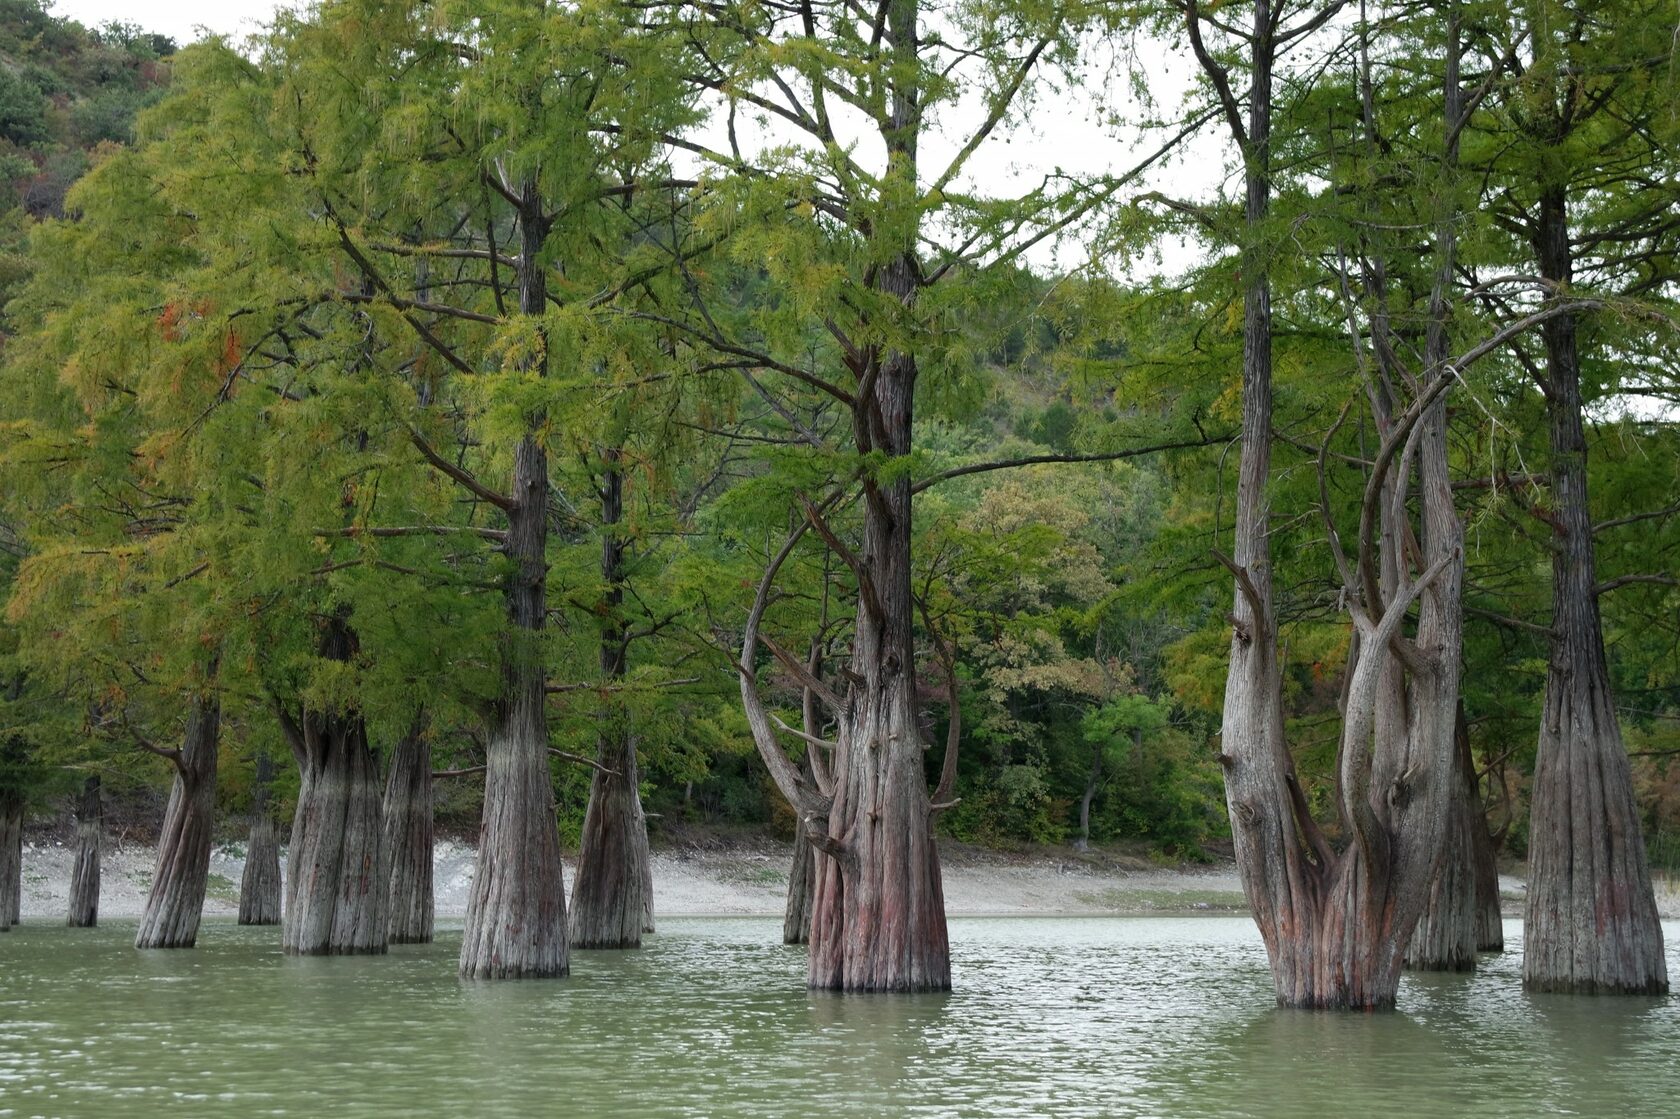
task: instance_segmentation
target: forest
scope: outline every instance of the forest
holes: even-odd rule
[[[259,36],[182,45],[130,25],[86,29],[29,0],[0,2],[0,928],[19,923],[25,827],[73,815],[78,848],[69,924],[96,924],[103,820],[120,818],[157,841],[137,948],[194,947],[215,843],[247,843],[239,922],[273,926],[287,955],[363,955],[434,939],[433,838],[448,830],[477,842],[457,968],[464,979],[564,977],[578,949],[639,947],[656,925],[651,851],[667,836],[712,828],[792,839],[786,927],[815,990],[918,992],[952,988],[940,840],[1009,848],[1124,846],[1172,863],[1234,861],[1281,1006],[1391,1009],[1406,970],[1466,971],[1502,943],[1499,868],[1526,874],[1521,979],[1531,992],[1661,995],[1669,986],[1653,879],[1680,865],[1680,19],[1656,0],[1250,0],[878,0],[327,0],[278,15]]]

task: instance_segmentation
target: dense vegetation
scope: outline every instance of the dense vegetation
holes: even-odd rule
[[[645,836],[699,822],[797,833],[817,901],[814,985],[943,986],[934,833],[984,844],[1131,842],[1182,859],[1234,845],[1252,888],[1288,859],[1290,904],[1330,930],[1416,925],[1445,849],[1527,855],[1543,729],[1575,749],[1542,713],[1607,650],[1587,739],[1608,743],[1607,812],[1629,779],[1652,856],[1680,859],[1679,429],[1675,262],[1680,213],[1674,12],[1640,0],[1271,7],[1239,26],[1193,3],[1136,8],[975,0],[948,5],[523,5],[333,0],[246,44],[173,45],[125,26],[92,33],[14,0],[0,7],[0,177],[11,183],[0,423],[2,798],[50,813],[91,775],[136,805],[171,778],[152,943],[192,943],[210,832],[291,814],[288,950],[380,951],[399,910],[430,935],[429,870],[369,889],[440,821],[484,830],[463,971],[480,975],[563,973],[567,947],[557,850],[582,846],[570,943],[633,945],[652,921]],[[975,157],[1052,112],[1064,86],[1112,116],[1113,171],[1008,181]],[[1200,77],[1181,103],[1101,87],[1081,65],[1137,36],[1172,45]],[[1224,178],[1155,171],[1193,139],[1227,148]],[[1279,998],[1381,1005],[1385,980],[1354,977]],[[1148,258],[1175,240],[1195,244],[1197,264],[1165,273]],[[902,935],[929,951],[885,961],[867,946]],[[1119,49],[1117,67],[1147,87],[1149,62]]]

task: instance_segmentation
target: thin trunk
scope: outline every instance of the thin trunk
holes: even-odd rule
[[[641,804],[635,742],[624,706],[610,703],[602,713],[597,745],[597,767],[592,778],[571,902],[571,941],[578,948],[639,948],[644,925],[651,923],[647,896],[651,873],[645,818]],[[603,681],[622,681],[627,671],[628,632],[620,614],[625,592],[625,548],[620,532],[623,510],[622,450],[615,446],[606,448],[600,494],[602,505],[602,547],[601,572],[606,591],[601,607],[605,623],[598,653]]]
[[[305,710],[300,719],[282,718],[300,769],[300,787],[291,835],[285,888],[282,945],[286,954],[307,955],[377,954],[386,951],[386,890],[381,793],[377,761],[369,745],[364,718],[359,711]],[[349,661],[355,654],[355,637],[342,615],[329,619],[322,636],[321,655],[331,661]]]
[[[21,914],[22,849],[22,829],[24,810],[24,799],[20,790],[0,787],[0,930],[5,930],[19,923]]]
[[[1478,810],[1474,815],[1472,833],[1477,915],[1476,932],[1476,945],[1478,952],[1500,952],[1504,950],[1503,923],[1496,847],[1493,836],[1488,832],[1484,813]]]
[[[1597,596],[1575,315],[1561,315],[1544,323],[1553,505],[1553,634],[1531,802],[1529,882],[1525,915],[1524,984],[1531,990],[1583,993],[1661,994],[1668,989],[1662,937],[1634,798],[1630,767],[1621,737],[1605,655]],[[1536,246],[1542,276],[1566,293],[1573,278],[1566,193],[1561,184],[1542,191]]]
[[[1075,845],[1076,849],[1083,852],[1089,849],[1090,827],[1090,812],[1094,797],[1099,787],[1102,771],[1104,746],[1100,744],[1093,747],[1092,763],[1079,805],[1079,837]]]
[[[491,718],[483,815],[476,869],[467,909],[459,969],[466,978],[531,978],[564,976],[569,971],[565,897],[549,761],[541,638],[546,608],[546,562],[548,483],[546,452],[534,433],[543,419],[534,414],[516,450],[505,552],[513,567],[505,582],[509,632],[504,636],[502,692]],[[534,182],[527,181],[521,189],[519,291],[521,313],[540,317],[546,309],[545,274],[541,257],[548,223]],[[542,375],[546,353],[533,372]]]
[[[240,925],[264,926],[279,925],[282,919],[282,890],[278,842],[271,806],[273,762],[265,750],[257,758],[246,860],[241,881],[238,921]]]
[[[385,849],[389,868],[387,901],[388,939],[391,944],[431,943],[434,933],[434,811],[431,740],[419,720],[399,742],[393,752],[384,798]]]
[[[796,825],[794,847],[785,907],[783,937],[785,944],[805,944],[809,943],[815,877],[816,853],[806,828]],[[816,788],[816,777],[811,753],[819,747],[808,743],[802,771],[811,787]],[[807,733],[812,733],[814,720],[808,717],[805,722]],[[814,701],[807,690],[806,705],[808,712]]]
[[[135,940],[136,948],[183,948],[195,945],[208,883],[208,867],[213,837],[217,755],[220,715],[219,697],[212,695],[193,697],[174,779],[159,838],[155,871]]]
[[[102,827],[102,802],[99,777],[90,775],[86,780],[76,806],[76,846],[69,894],[68,923],[69,927],[96,927],[100,887]]]

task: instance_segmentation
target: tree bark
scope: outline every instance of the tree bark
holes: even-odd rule
[[[1493,837],[1488,831],[1484,812],[1478,810],[1474,815],[1472,833],[1477,915],[1476,945],[1478,952],[1503,952],[1503,924],[1496,845]]]
[[[282,919],[282,893],[278,842],[270,803],[273,765],[268,752],[258,754],[245,867],[242,875],[238,919],[240,925],[267,926],[280,924]]]
[[[1528,895],[1525,913],[1524,984],[1531,990],[1581,993],[1658,994],[1668,991],[1662,936],[1643,843],[1630,770],[1614,706],[1598,607],[1575,315],[1560,315],[1544,323],[1553,505],[1553,631],[1531,804]],[[1566,293],[1573,277],[1565,187],[1559,184],[1542,190],[1535,245],[1542,276]]]
[[[68,926],[73,927],[96,927],[100,886],[102,828],[102,805],[99,777],[91,776],[86,779],[76,807],[76,846],[69,893]]]
[[[209,861],[213,837],[217,760],[220,714],[219,698],[213,693],[192,698],[183,743],[175,765],[175,777],[161,829],[153,879],[134,942],[137,948],[191,948],[195,943],[207,889]]]
[[[570,932],[574,948],[639,948],[644,925],[650,924],[650,858],[644,813],[640,800],[636,749],[626,709],[608,700],[597,741],[597,767],[592,778],[572,896]],[[605,450],[605,468],[601,477],[602,537],[601,572],[606,588],[602,609],[604,624],[598,653],[603,681],[621,681],[627,672],[628,632],[620,613],[623,601],[625,546],[619,535],[623,501],[622,452],[616,445]]]
[[[24,798],[20,790],[0,787],[0,930],[6,930],[20,922],[21,910],[22,853],[22,829],[24,810]]]
[[[389,942],[393,944],[431,943],[434,935],[434,812],[431,741],[419,720],[399,742],[393,753],[384,802],[385,848],[389,865],[387,908]]]
[[[387,889],[380,782],[377,761],[369,745],[364,716],[357,710],[330,711],[305,709],[297,720],[283,709],[279,714],[300,770],[300,787],[290,840],[281,943],[286,954],[303,955],[379,954],[387,949],[385,902]],[[343,615],[334,615],[323,628],[320,653],[328,660],[349,661],[355,654],[355,637]]]
[[[1438,862],[1452,783],[1461,637],[1462,544],[1447,471],[1445,390],[1455,375],[1448,365],[1446,292],[1452,280],[1453,225],[1449,214],[1437,224],[1437,269],[1430,304],[1424,391],[1396,423],[1386,375],[1391,353],[1382,353],[1384,379],[1372,385],[1371,402],[1384,442],[1365,492],[1355,575],[1332,528],[1330,539],[1355,621],[1338,766],[1338,802],[1349,845],[1334,853],[1314,822],[1285,741],[1267,518],[1271,425],[1272,331],[1269,281],[1258,244],[1245,245],[1243,432],[1231,566],[1237,578],[1221,754],[1239,874],[1268,953],[1279,1004],[1299,1007],[1379,1009],[1393,1006],[1409,939],[1418,924]],[[1269,212],[1269,152],[1275,12],[1269,0],[1255,0],[1248,124],[1241,126],[1223,69],[1201,48],[1194,9],[1189,13],[1199,55],[1215,79],[1244,155],[1248,235],[1256,237]],[[1410,576],[1404,495],[1414,450],[1421,484],[1420,574]],[[1448,122],[1463,110],[1458,82],[1455,15],[1445,83]],[[1366,283],[1373,301],[1372,338],[1386,342],[1380,260]],[[1408,643],[1399,632],[1412,601],[1420,603],[1416,636]]]
[[[816,852],[804,828],[797,826],[784,915],[783,941],[788,945],[808,944],[810,935]]]
[[[1467,730],[1461,709],[1454,722],[1458,764],[1458,781],[1451,796],[1444,853],[1439,872],[1431,885],[1428,900],[1407,952],[1406,967],[1416,970],[1467,971],[1475,969],[1483,918],[1478,862],[1477,832],[1486,840],[1486,831]]]
[[[546,452],[534,433],[542,426],[541,414],[532,416],[516,450],[505,552],[513,567],[506,580],[508,631],[504,639],[501,694],[491,715],[484,806],[476,870],[467,910],[459,970],[466,978],[532,978],[565,976],[569,969],[565,896],[548,753],[545,679],[540,636],[546,612],[546,562],[548,483]],[[521,186],[519,300],[521,313],[538,317],[545,312],[546,282],[541,250],[550,224],[533,180]],[[542,376],[547,349],[532,372]]]

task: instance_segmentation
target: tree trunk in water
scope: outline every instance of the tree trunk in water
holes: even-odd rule
[[[549,762],[545,680],[540,635],[545,620],[548,483],[546,452],[535,436],[545,419],[539,412],[528,417],[526,432],[515,452],[505,552],[513,567],[505,582],[508,631],[504,639],[502,692],[491,719],[483,813],[476,870],[467,909],[459,970],[466,978],[537,978],[565,976],[569,970],[565,895]],[[520,313],[540,317],[546,310],[546,274],[541,252],[551,223],[533,178],[521,184],[518,224],[521,242],[518,275]],[[543,377],[547,363],[546,340],[529,371]]]
[[[1484,812],[1477,810],[1473,818],[1472,833],[1477,915],[1476,943],[1478,952],[1502,952],[1504,948],[1501,903],[1496,849],[1493,837],[1488,831]]]
[[[241,882],[238,921],[239,925],[268,926],[280,924],[282,919],[281,879],[278,843],[270,804],[273,773],[272,761],[266,751],[258,754],[246,860]]]
[[[188,948],[195,944],[208,882],[208,866],[213,836],[220,709],[218,696],[196,696],[191,702],[183,744],[175,764],[176,773],[160,834],[155,871],[135,940],[136,948]]]
[[[386,951],[385,896],[387,886],[382,851],[381,792],[377,766],[367,742],[365,725],[358,714],[330,715],[308,712],[301,723],[305,745],[298,801],[291,835],[285,889],[282,946],[289,955],[377,954]]]
[[[602,729],[597,741],[597,768],[592,779],[571,902],[571,940],[574,948],[640,948],[643,927],[650,922],[646,893],[651,873],[645,818],[639,796],[639,778],[634,738],[628,724],[628,714],[620,705],[612,704],[600,714]],[[623,478],[619,466],[621,449],[608,447],[602,481],[602,577],[607,588],[601,608],[605,621],[598,655],[603,681],[622,681],[627,671],[628,634],[620,612],[624,595],[624,544],[618,533],[622,515]]]
[[[1447,303],[1454,256],[1452,214],[1443,214],[1437,226],[1438,258],[1427,329],[1425,392],[1398,418],[1382,382],[1372,386],[1371,403],[1384,441],[1367,486],[1361,518],[1357,575],[1330,533],[1355,623],[1338,766],[1338,802],[1349,845],[1337,855],[1312,818],[1285,740],[1268,534],[1267,499],[1272,421],[1270,291],[1262,260],[1246,245],[1243,415],[1232,567],[1237,578],[1221,754],[1239,874],[1268,953],[1279,1004],[1298,1007],[1376,1009],[1393,1007],[1409,941],[1423,913],[1446,829],[1456,766],[1454,740],[1461,646],[1462,541],[1447,468],[1445,391],[1456,375],[1448,361]],[[1256,0],[1248,128],[1239,131],[1246,170],[1246,222],[1253,237],[1269,211],[1270,97],[1276,15],[1268,0]],[[1420,482],[1420,574],[1411,578],[1404,495],[1413,448]],[[1373,337],[1387,337],[1380,258],[1367,278]],[[1462,113],[1454,15],[1445,86],[1448,121]],[[1419,603],[1417,629],[1405,658],[1396,642],[1411,602]]]
[[[850,683],[838,721],[833,767],[834,796],[828,819],[827,843],[819,845],[810,929],[809,983],[812,988],[857,991],[933,991],[950,989],[949,947],[939,859],[925,775],[915,687],[911,583],[912,505],[908,477],[865,483],[863,546],[859,563],[866,575],[854,631]],[[915,362],[908,354],[887,354],[874,386],[873,419],[863,448],[895,456],[909,455]],[[902,257],[887,269],[886,289],[909,299],[913,264]]]
[[[508,593],[511,629],[504,652],[504,690],[490,729],[483,816],[476,869],[469,900],[460,960],[460,975],[469,978],[533,978],[565,976],[569,968],[564,887],[548,755],[544,676],[538,641],[544,613],[547,482],[545,451],[528,435],[518,446],[515,469],[515,504],[509,515],[508,555],[518,566]]]
[[[22,849],[22,828],[24,809],[24,799],[20,791],[8,788],[0,788],[0,931],[20,923],[21,909]]]
[[[1460,779],[1450,799],[1445,850],[1437,876],[1432,883],[1424,915],[1420,919],[1407,953],[1406,966],[1415,970],[1474,971],[1483,916],[1478,865],[1477,832],[1486,840],[1485,820],[1480,809],[1475,767],[1461,709],[1455,720],[1455,737]]]
[[[383,851],[382,793],[377,762],[368,742],[365,720],[359,711],[325,711],[305,709],[300,720],[280,713],[300,771],[300,786],[290,841],[281,945],[287,954],[308,955],[376,954],[386,952],[386,870]],[[355,655],[355,636],[341,614],[328,620],[322,634],[321,656],[332,661],[348,661]]]
[[[76,846],[69,895],[68,926],[73,927],[96,927],[100,887],[102,827],[102,806],[99,777],[93,776],[86,779],[76,807]]]
[[[785,944],[805,944],[809,942],[814,881],[815,850],[804,828],[797,826],[785,908],[783,936]]]
[[[1545,322],[1553,511],[1553,633],[1531,802],[1529,886],[1525,914],[1524,985],[1532,990],[1583,993],[1661,994],[1668,989],[1662,937],[1633,792],[1631,773],[1614,707],[1598,609],[1575,316],[1563,315]],[[1542,276],[1566,292],[1572,278],[1566,194],[1561,184],[1542,193],[1536,249]]]
[[[385,849],[389,867],[387,907],[389,943],[395,944],[431,943],[434,933],[434,812],[431,743],[425,729],[418,724],[399,742],[393,754],[384,799]]]
[[[571,941],[575,948],[637,948],[648,915],[644,889],[648,873],[649,852],[643,813],[639,801],[635,742],[620,724],[601,734],[597,753],[599,764],[615,772],[595,771],[582,835],[571,909]]]

